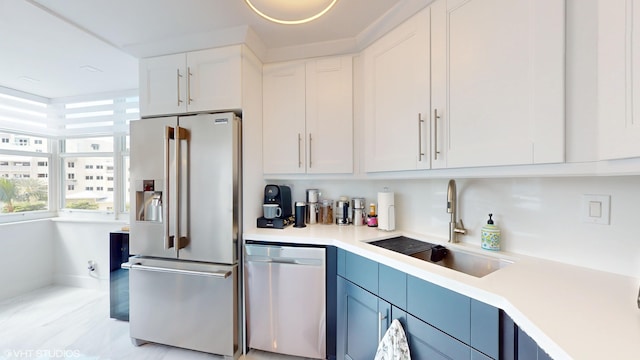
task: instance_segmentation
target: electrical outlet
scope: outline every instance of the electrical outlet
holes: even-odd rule
[[[601,195],[585,194],[582,198],[581,217],[583,222],[588,223],[608,225],[610,224],[610,195]]]

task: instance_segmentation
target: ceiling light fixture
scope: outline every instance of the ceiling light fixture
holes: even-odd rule
[[[322,16],[326,13],[335,5],[338,0],[309,0],[305,1],[293,0],[244,0],[247,4],[255,13],[268,20],[276,23],[288,25],[293,25],[306,23],[314,20]]]

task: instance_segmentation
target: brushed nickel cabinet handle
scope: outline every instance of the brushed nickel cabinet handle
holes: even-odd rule
[[[298,133],[298,166],[300,169],[302,165],[301,156],[301,144],[302,138],[301,140],[301,135],[302,134]]]
[[[181,100],[180,95],[180,79],[182,76],[179,69],[177,69],[177,78],[176,76],[177,82],[177,106],[180,106],[183,101]]]
[[[190,67],[187,67],[187,104],[190,105],[193,100],[191,97],[191,80],[192,74],[190,70]]]
[[[440,119],[440,117],[438,114],[438,110],[434,108],[434,156],[434,160],[438,160],[438,154],[440,153],[438,150],[438,119]]]
[[[312,135],[310,132],[309,137],[309,168],[313,167],[312,166]]]
[[[424,121],[422,118],[421,113],[418,113],[418,123],[419,127],[418,136],[418,143],[419,147],[418,150],[419,158],[418,156],[418,161],[422,161],[422,157],[426,154],[422,151],[422,128]]]

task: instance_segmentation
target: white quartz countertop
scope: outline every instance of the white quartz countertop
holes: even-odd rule
[[[445,239],[398,231],[388,232],[374,228],[315,224],[304,228],[268,229],[255,228],[244,232],[244,240],[304,244],[333,245],[502,309],[554,359],[640,359],[640,313],[636,301],[640,279],[585,268],[512,253],[487,251],[467,244],[448,244]],[[368,244],[371,241],[393,237],[403,235],[421,240],[491,256],[496,256],[514,261],[514,263],[483,277],[479,278]]]

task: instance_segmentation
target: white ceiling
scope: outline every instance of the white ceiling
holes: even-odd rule
[[[322,18],[303,25],[280,25],[264,20],[250,10],[243,0],[0,0],[0,86],[50,98],[82,95],[138,88],[137,61],[140,58],[244,42],[249,44],[264,62],[359,51],[368,43],[427,5],[432,0],[339,0],[335,7]],[[86,71],[86,66],[97,68],[97,72]]]

